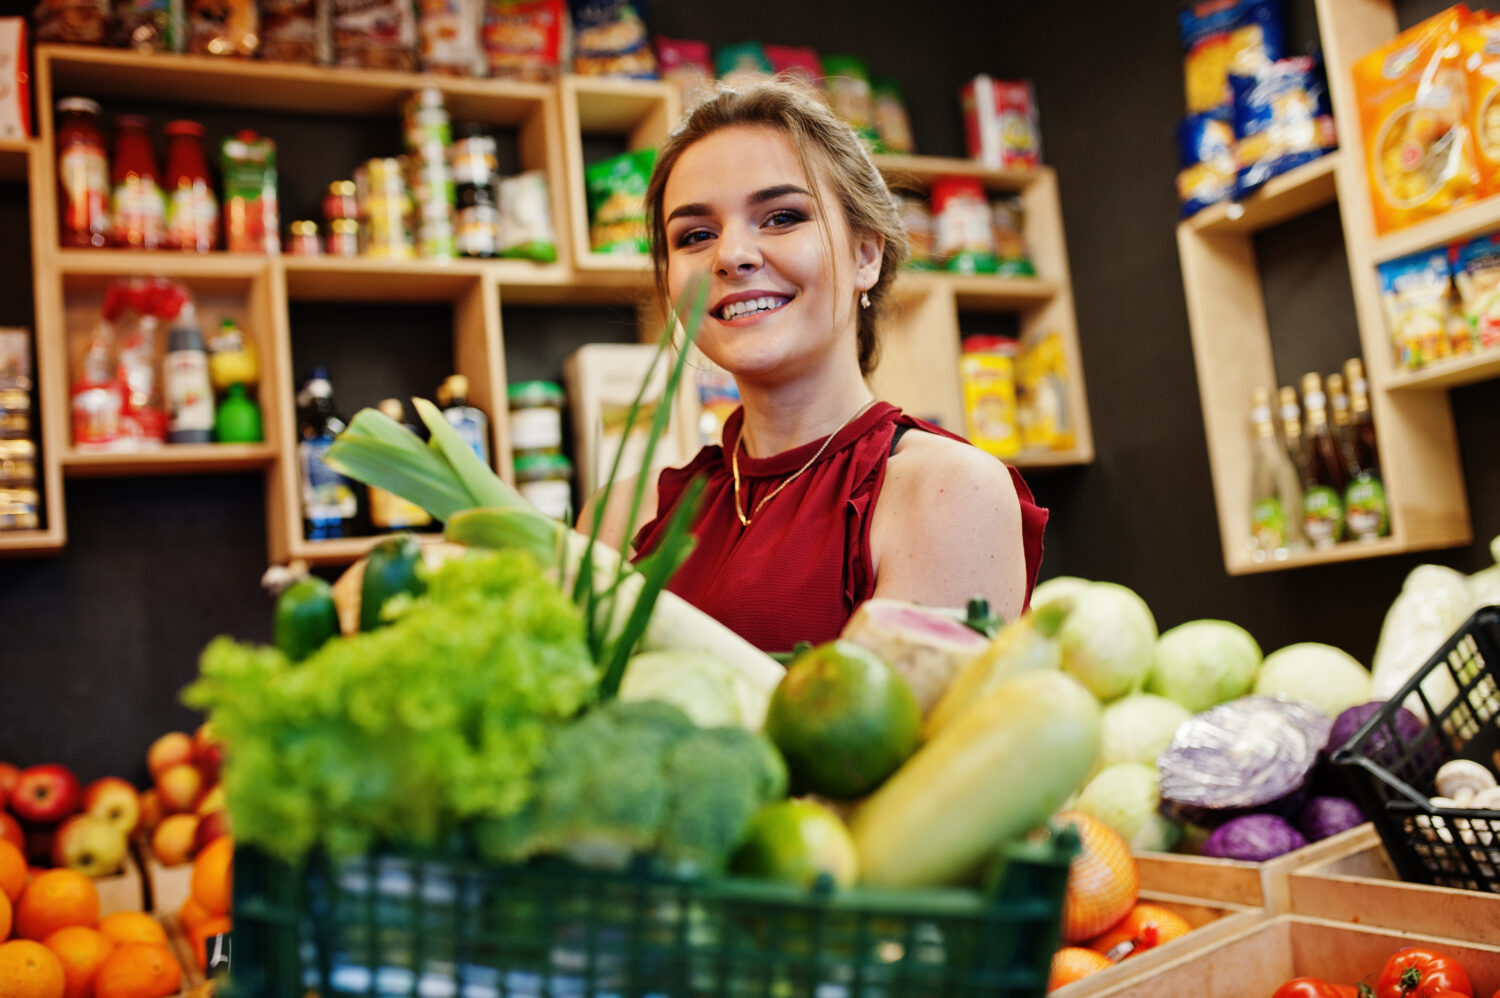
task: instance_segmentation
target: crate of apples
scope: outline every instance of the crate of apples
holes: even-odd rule
[[[153,785],[142,793],[142,822],[140,835],[155,908],[160,911],[174,910],[187,895],[192,860],[215,839],[230,833],[230,821],[219,776],[224,757],[223,745],[214,737],[211,726],[206,722],[190,734],[183,731],[168,732],[155,739],[148,748],[146,759]]]

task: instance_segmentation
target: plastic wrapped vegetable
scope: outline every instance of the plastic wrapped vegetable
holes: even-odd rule
[[[1179,726],[1168,749],[1156,760],[1161,780],[1162,812],[1173,819],[1213,827],[1245,814],[1260,811],[1292,815],[1301,804],[1320,751],[1327,739],[1333,721],[1308,704],[1251,695],[1218,706],[1194,716]]]
[[[1258,862],[1275,858],[1308,844],[1307,839],[1285,819],[1271,814],[1251,814],[1234,819],[1217,828],[1207,839],[1203,848],[1203,855],[1214,857]]]

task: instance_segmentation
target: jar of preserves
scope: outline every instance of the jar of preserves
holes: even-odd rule
[[[168,139],[165,244],[167,248],[207,253],[218,246],[219,212],[213,186],[209,179],[203,141],[205,130],[201,123],[187,120],[176,120],[166,124],[164,131]]]
[[[64,247],[104,247],[107,243],[110,223],[109,202],[109,166],[100,124],[100,105],[86,98],[70,97],[57,102],[57,172],[59,184],[60,242]]]
[[[566,523],[572,523],[572,482],[573,470],[571,462],[562,453],[519,455],[513,461],[517,491],[542,512]]]
[[[509,424],[513,455],[518,459],[524,455],[560,454],[562,442],[562,427],[561,414],[564,397],[561,387],[554,383],[545,381],[528,381],[511,385],[508,390]]]

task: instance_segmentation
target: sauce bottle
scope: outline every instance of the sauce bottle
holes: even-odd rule
[[[437,390],[437,398],[443,414],[486,465],[490,465],[489,450],[489,430],[488,419],[482,410],[468,404],[469,383],[465,375],[455,374],[448,377]]]
[[[57,164],[60,216],[59,232],[61,245],[65,247],[103,247],[107,244],[110,225],[109,200],[109,168],[106,150],[100,126],[100,106],[87,98],[72,97],[58,101]]]
[[[206,252],[217,249],[219,224],[217,199],[209,179],[203,140],[205,130],[201,123],[185,120],[174,120],[163,128],[168,138],[167,173],[166,231],[165,247],[187,251]]]
[[[345,427],[334,406],[332,385],[325,367],[318,365],[312,369],[297,397],[299,437],[297,455],[300,478],[304,535],[309,541],[353,536],[359,509],[358,498],[350,481],[326,465],[324,456],[335,438]]]
[[[208,355],[193,305],[184,303],[170,330],[165,365],[165,392],[168,416],[168,441],[172,443],[207,443],[212,441],[215,418],[214,395],[210,381]]]
[[[1303,509],[1304,532],[1315,549],[1326,549],[1342,539],[1344,528],[1343,493],[1348,480],[1345,466],[1328,422],[1322,380],[1318,374],[1310,372],[1302,378],[1302,393],[1305,416],[1305,434],[1308,463],[1304,476]]]
[[[111,243],[118,247],[138,249],[155,249],[163,244],[165,237],[165,203],[158,179],[147,119],[136,115],[121,115],[116,118],[116,140],[113,164],[111,214]]]

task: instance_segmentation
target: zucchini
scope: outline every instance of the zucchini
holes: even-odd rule
[[[298,579],[281,592],[275,604],[273,616],[273,639],[276,646],[293,662],[299,662],[317,650],[331,637],[339,633],[339,621],[331,586],[320,577],[309,575]]]
[[[1077,789],[1095,764],[1100,744],[1101,709],[1080,682],[1059,671],[1032,671],[1010,678],[976,700],[903,764],[857,811],[850,826],[859,854],[862,884],[885,887],[914,887],[956,883],[972,877],[1002,846],[1041,825]]]
[[[416,596],[426,592],[425,572],[421,544],[411,533],[400,533],[383,538],[370,550],[365,563],[361,586],[359,631],[371,631],[387,623],[382,614],[385,604],[393,597],[400,595]]]

